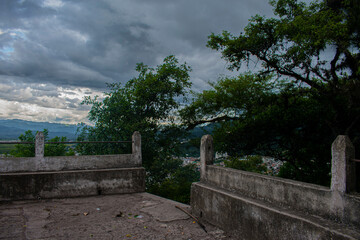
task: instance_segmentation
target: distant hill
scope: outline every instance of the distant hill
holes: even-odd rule
[[[181,145],[180,150],[182,155],[184,156],[199,157],[200,155],[200,140],[203,135],[209,134],[211,135],[214,130],[218,125],[217,123],[213,123],[205,125],[201,126],[198,126],[193,129],[189,130],[188,134]]]
[[[68,138],[68,140],[76,140],[76,132],[79,125],[71,125],[55,123],[26,121],[25,120],[13,119],[10,120],[0,119],[0,140],[17,140],[19,136],[25,132],[25,131],[30,130],[34,132],[39,131],[43,131],[43,129],[48,129],[49,133],[49,138],[52,138],[56,136],[64,136]],[[200,139],[203,135],[207,134],[211,134],[216,126],[214,123],[203,126],[199,126],[189,131],[189,135],[184,139],[185,143],[191,139]],[[198,145],[192,150],[198,151]],[[192,147],[187,144],[186,148]]]
[[[217,123],[212,123],[201,126],[198,126],[193,129],[189,131],[190,135],[189,138],[191,139],[196,138],[200,138],[204,135],[209,134],[211,135],[215,128],[219,126],[219,124]]]
[[[49,138],[52,138],[56,136],[64,136],[68,138],[68,140],[76,140],[76,132],[79,125],[71,125],[55,123],[43,122],[37,122],[27,121],[16,119],[6,120],[8,119],[0,119],[0,140],[16,140],[22,134],[26,131],[30,130],[34,132],[38,131],[42,131],[44,129],[48,129],[49,133]]]

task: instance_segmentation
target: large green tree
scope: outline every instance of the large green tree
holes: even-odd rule
[[[149,191],[161,194],[162,184],[167,183],[171,180],[174,183],[178,182],[175,176],[184,176],[178,171],[194,171],[193,169],[181,167],[182,162],[176,159],[179,142],[184,131],[174,124],[174,118],[172,117],[179,106],[179,99],[184,97],[187,93],[191,85],[189,74],[191,68],[185,64],[179,64],[177,59],[173,55],[165,58],[163,63],[155,68],[151,68],[141,63],[137,65],[136,69],[138,76],[130,80],[125,84],[115,83],[109,85],[110,91],[105,93],[105,97],[101,102],[96,98],[86,98],[84,102],[86,104],[92,105],[89,115],[89,120],[94,121],[94,127],[85,127],[80,135],[79,140],[116,141],[129,139],[134,131],[139,131],[142,136],[142,148],[143,164],[147,171],[147,188]],[[109,145],[79,145],[78,151],[83,154],[116,153],[122,153],[131,151],[130,146],[122,145],[117,146]],[[196,180],[190,177],[189,182]],[[176,195],[176,191],[173,191],[173,195]],[[169,193],[163,195],[169,197]],[[188,195],[187,197],[180,199],[189,199]],[[195,176],[189,173],[188,176]],[[176,186],[181,187],[181,183]]]
[[[237,77],[220,79],[217,83],[212,84],[213,88],[199,93],[190,105],[181,110],[181,114],[184,124],[191,128],[199,124],[216,122],[215,128],[213,132],[216,151],[228,153],[234,162],[227,165],[237,167],[237,158],[248,155],[271,156],[286,163],[287,168],[282,168],[282,176],[299,180],[327,185],[329,181],[329,174],[330,146],[333,139],[331,131],[326,122],[331,115],[323,105],[308,91],[303,91],[292,84],[284,81],[277,82],[270,76],[261,76],[254,74],[244,74]]]
[[[307,5],[296,0],[280,0],[271,2],[277,18],[267,18],[257,15],[252,18],[247,26],[239,36],[235,36],[225,31],[219,35],[212,34],[209,38],[208,46],[213,49],[221,51],[225,59],[229,61],[231,69],[238,69],[243,64],[254,60],[259,62],[263,65],[259,72],[263,74],[275,73],[298,85],[298,88],[311,89],[323,103],[329,106],[329,110],[334,113],[332,118],[327,121],[334,135],[343,134],[350,134],[353,127],[360,122],[360,38],[359,34],[360,22],[359,18],[360,4],[359,0],[340,0],[316,1]]]
[[[360,129],[359,125],[360,115],[360,76],[359,9],[359,1],[316,1],[308,5],[294,0],[271,1],[276,18],[267,18],[257,15],[252,18],[242,34],[235,36],[226,31],[218,35],[213,34],[209,36],[208,47],[222,52],[223,57],[229,62],[229,69],[240,69],[244,64],[248,66],[255,62],[257,71],[253,74],[243,74],[236,78],[225,78],[213,85],[213,89],[198,94],[191,105],[182,110],[183,121],[190,128],[202,123],[219,122],[218,128],[215,132],[215,142],[218,149],[227,152],[231,155],[244,155],[251,154],[268,155],[287,162],[281,172],[281,176],[327,185],[329,184],[330,156],[330,145],[338,134],[349,134],[355,145],[359,146]]]

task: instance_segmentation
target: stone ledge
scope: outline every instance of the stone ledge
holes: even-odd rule
[[[292,211],[291,209],[280,208],[261,201],[252,199],[218,188],[199,183],[193,183],[191,193],[191,204],[193,212],[204,220],[210,223],[220,227],[227,231],[234,231],[239,233],[239,239],[292,239],[296,240],[315,239],[360,239],[360,233],[358,229],[344,224],[340,224],[315,216],[299,212]]]
[[[312,214],[321,216],[330,219],[337,219],[342,222],[346,223],[355,224],[360,228],[360,198],[353,194],[341,193],[322,186],[271,176],[268,176],[234,169],[209,165],[206,169],[205,177],[201,183],[211,186],[217,187],[242,196],[260,200],[272,205],[276,205],[280,207],[284,206],[300,212],[308,212]]]
[[[8,173],[0,173],[0,200],[42,199],[43,198],[57,198],[72,197],[127,193],[145,192],[145,169],[141,167],[136,168],[124,168],[106,169],[86,170],[47,172]]]
[[[139,161],[135,159],[137,157],[133,154],[123,154],[119,155],[94,155],[72,156],[35,157],[18,157],[4,158],[0,159],[0,168],[2,173],[15,172],[28,172],[51,171],[83,170],[90,169],[103,169],[118,168],[141,167],[141,160]]]

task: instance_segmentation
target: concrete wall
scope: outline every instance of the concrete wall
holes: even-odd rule
[[[243,238],[238,239],[353,239],[352,236],[358,236],[354,239],[360,239],[360,232],[352,232],[351,228],[360,229],[360,196],[348,193],[354,189],[347,187],[346,182],[356,181],[356,175],[343,173],[352,164],[353,148],[346,136],[339,136],[333,145],[333,162],[337,162],[332,169],[333,178],[332,183],[336,182],[338,187],[329,188],[301,182],[221,167],[213,166],[213,149],[211,136],[207,135],[202,138],[201,155],[201,179],[199,183],[194,183],[191,191],[191,205],[194,212],[201,218],[229,231],[238,231]],[[349,176],[345,180],[340,176]],[[347,229],[341,231],[338,229]]]
[[[132,154],[111,155],[107,155],[67,156],[60,156],[44,157],[44,138],[42,132],[38,132],[36,136],[35,153],[35,157],[31,158],[12,157],[0,159],[0,173],[21,172],[53,171],[81,170],[96,169],[119,168],[140,167],[142,166],[141,147],[141,133],[135,132],[132,137]]]
[[[135,162],[132,154],[123,154],[121,155],[98,155],[76,156],[60,156],[46,157],[24,158],[18,158],[14,157],[10,158],[0,159],[0,165],[1,173],[22,172],[56,171],[81,170],[99,169],[131,167],[140,167],[142,163]]]
[[[9,173],[0,175],[0,191],[2,200],[40,199],[43,198],[57,198],[74,197],[98,195],[143,192],[145,192],[145,170],[142,168],[123,168],[115,169],[87,170],[68,171],[46,172]]]
[[[0,159],[0,199],[3,200],[47,198],[85,196],[101,194],[109,194],[124,193],[141,192],[145,191],[145,170],[141,167],[142,163],[141,146],[141,136],[138,132],[134,132],[132,139],[132,154],[88,156],[66,156],[44,157],[44,139],[41,132],[36,137],[35,157],[31,158],[8,158]]]
[[[347,194],[341,194],[328,188],[316,185],[269,176],[216,166],[208,166],[206,173],[206,184],[218,187],[240,195],[260,200],[278,206],[282,206],[290,208],[294,210],[304,211],[331,219],[336,219],[340,222],[357,224],[360,229],[360,198],[355,195]]]

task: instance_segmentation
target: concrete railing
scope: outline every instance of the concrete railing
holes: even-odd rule
[[[201,178],[199,183],[192,184],[191,205],[195,213],[214,224],[229,230],[251,228],[254,232],[254,226],[247,223],[263,225],[264,229],[260,227],[259,231],[266,231],[272,223],[262,223],[258,221],[277,222],[273,218],[277,218],[283,209],[307,214],[329,220],[351,225],[360,229],[360,196],[350,194],[355,188],[356,181],[354,155],[354,148],[347,136],[338,136],[332,146],[332,173],[331,188],[295,181],[222,167],[212,165],[214,157],[211,135],[205,135],[201,141]],[[248,234],[249,238],[258,239],[255,235]],[[281,216],[283,222],[290,215]],[[291,220],[281,223],[290,225]],[[266,216],[272,216],[269,221]],[[303,239],[294,237],[293,239]],[[311,239],[317,239],[308,236]]]
[[[44,156],[44,136],[42,132],[38,132],[36,136],[35,147],[35,157],[9,157],[0,159],[0,173],[13,172],[30,172],[53,171],[81,170],[100,169],[135,167],[142,167],[141,144],[141,136],[139,132],[135,132],[132,137],[132,154],[104,155],[63,156],[54,156],[48,157]]]
[[[104,194],[140,192],[145,191],[145,171],[142,167],[141,142],[141,136],[139,132],[135,132],[132,137],[132,154],[106,155],[70,156],[56,156],[48,157],[44,156],[44,136],[42,132],[38,132],[36,136],[35,149],[35,157],[13,157],[0,159],[0,199],[24,199],[41,198],[64,197],[82,196]]]

